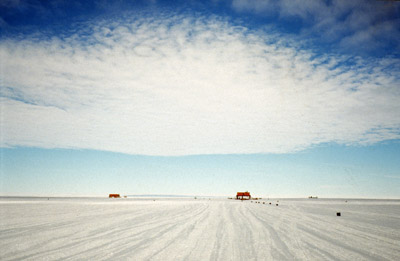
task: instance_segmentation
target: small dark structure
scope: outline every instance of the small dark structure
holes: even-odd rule
[[[341,212],[337,212],[336,214],[337,216],[341,216]]]
[[[120,198],[120,194],[109,194],[109,198]]]
[[[237,194],[236,199],[245,200],[250,200],[251,198],[250,192],[246,192],[248,191],[244,192],[237,192]]]

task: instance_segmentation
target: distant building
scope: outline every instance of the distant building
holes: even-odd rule
[[[120,194],[109,194],[109,198],[120,198]]]
[[[251,199],[251,197],[250,192],[246,192],[248,191],[244,192],[237,192],[236,200],[237,199],[243,200],[247,200]]]

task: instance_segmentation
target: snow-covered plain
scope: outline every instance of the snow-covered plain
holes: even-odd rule
[[[2,197],[0,201],[0,260],[191,260],[400,260],[400,200],[359,200],[297,199],[280,199],[276,207],[277,200],[240,201],[224,199],[160,198],[154,199],[62,198],[10,198]],[[336,212],[341,212],[341,217],[336,216]]]

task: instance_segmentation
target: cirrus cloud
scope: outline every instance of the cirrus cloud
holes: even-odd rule
[[[18,39],[3,39],[0,43],[1,61],[2,147],[31,146],[49,148],[80,148],[112,151],[133,154],[160,155],[222,154],[235,153],[285,153],[298,151],[320,143],[365,144],[400,138],[400,120],[399,61],[393,58],[375,59],[315,54],[310,50],[303,50],[293,41],[275,33],[256,31],[234,25],[216,16],[198,17],[164,15],[157,17],[123,18],[117,21],[104,20],[81,24],[69,35],[33,35]]]
[[[323,43],[327,44],[324,49],[335,49],[349,53],[362,55],[374,53],[378,56],[385,54],[399,53],[400,49],[400,32],[399,19],[400,3],[393,1],[366,1],[362,0],[348,1],[335,0],[329,1],[310,1],[288,0],[277,1],[265,0],[228,0],[232,9],[239,13],[248,13],[263,17],[274,17],[272,24],[284,24],[287,22],[296,23],[291,27],[297,27],[299,31],[294,30],[300,39],[313,39],[309,42],[317,43],[316,45]]]

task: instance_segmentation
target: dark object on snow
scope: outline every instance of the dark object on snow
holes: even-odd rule
[[[278,206],[278,204],[275,205]]]
[[[271,205],[271,202],[269,202],[269,205]]]
[[[336,214],[337,216],[341,216],[341,212],[337,212]]]

